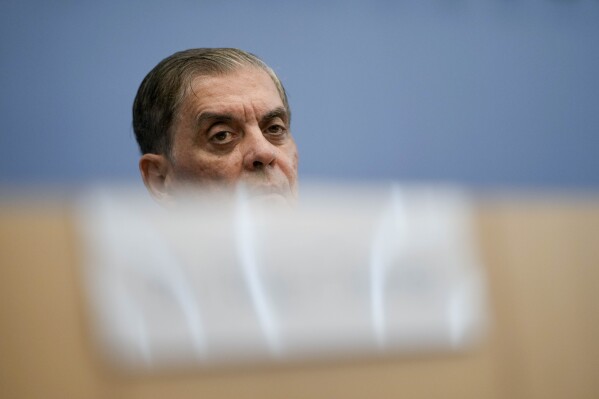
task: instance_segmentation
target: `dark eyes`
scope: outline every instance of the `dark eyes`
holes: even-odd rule
[[[276,124],[270,126],[266,129],[266,133],[277,136],[284,135],[282,134],[286,133],[286,129],[284,126]]]
[[[216,144],[226,144],[232,141],[233,141],[234,137],[233,133],[229,131],[219,131],[210,137],[210,141]]]
[[[216,145],[224,145],[229,144],[235,141],[238,137],[234,131],[221,130],[209,136],[209,141]],[[272,124],[267,127],[263,130],[263,134],[268,137],[272,140],[277,139],[279,140],[283,138],[287,132],[286,127],[280,124]]]

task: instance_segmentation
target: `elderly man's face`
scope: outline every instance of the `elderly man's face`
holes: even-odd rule
[[[297,194],[297,168],[298,158],[296,146],[289,129],[289,119],[282,100],[273,81],[265,71],[250,66],[234,72],[222,75],[197,77],[192,82],[191,88],[181,106],[172,126],[172,147],[171,162],[167,161],[164,177],[164,192],[170,191],[192,183],[199,183],[202,187],[219,190],[229,190],[242,182],[251,195],[268,199],[295,198]],[[141,167],[147,186],[149,180]]]

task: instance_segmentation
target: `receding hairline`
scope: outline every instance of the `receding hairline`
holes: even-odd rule
[[[181,106],[190,95],[194,95],[199,98],[201,96],[195,88],[196,84],[203,84],[202,80],[206,78],[219,78],[245,72],[246,71],[253,71],[266,74],[271,81],[288,115],[290,111],[285,97],[285,93],[279,88],[275,79],[268,71],[261,67],[253,65],[238,65],[240,66],[230,70],[213,72],[198,71],[192,72],[185,77],[178,94],[179,98],[177,99],[176,110],[178,112]]]
[[[197,48],[177,52],[159,62],[146,76],[139,88],[133,106],[133,126],[140,149],[142,153],[155,153],[169,155],[172,143],[174,123],[180,114],[182,106],[193,89],[195,80],[202,77],[223,76],[245,69],[252,68],[259,71],[264,71],[270,77],[291,121],[291,111],[285,89],[280,79],[271,67],[254,54],[234,48]]]

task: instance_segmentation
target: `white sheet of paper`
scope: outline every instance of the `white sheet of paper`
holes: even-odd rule
[[[473,237],[469,197],[456,188],[390,185],[386,187],[332,186],[323,184],[302,187],[300,201],[294,208],[267,208],[248,202],[241,191],[230,202],[190,201],[174,210],[162,209],[152,202],[146,192],[104,187],[91,188],[80,200],[78,218],[84,251],[83,267],[94,330],[104,354],[128,369],[154,369],[195,365],[204,367],[327,358],[461,350],[479,337],[486,320],[485,287]]]

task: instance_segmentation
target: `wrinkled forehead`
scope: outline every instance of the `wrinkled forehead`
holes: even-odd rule
[[[185,82],[182,82],[182,92],[183,98],[191,94],[196,96],[202,94],[206,91],[212,91],[216,89],[234,90],[237,89],[258,89],[258,88],[274,90],[281,98],[282,96],[275,81],[276,78],[272,76],[265,70],[259,67],[251,65],[241,65],[230,70],[209,73],[198,71],[189,75]]]
[[[281,95],[271,76],[265,70],[250,66],[241,68],[225,73],[196,75],[189,81],[180,106],[180,111],[193,111],[213,107],[224,107],[251,103],[266,108],[278,107],[284,105]]]

